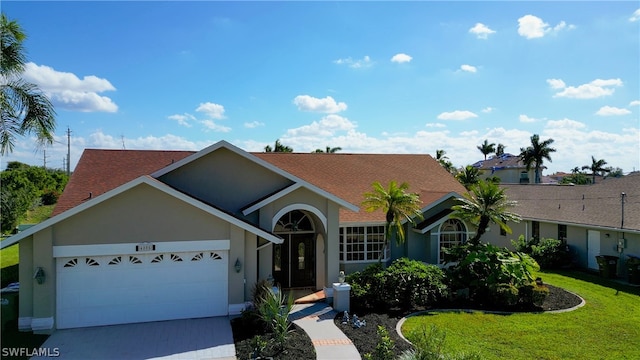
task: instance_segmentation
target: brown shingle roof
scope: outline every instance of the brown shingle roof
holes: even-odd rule
[[[621,228],[622,212],[621,193],[625,193],[624,220],[624,228],[629,230],[640,231],[640,172],[619,178],[609,178],[593,185],[568,186],[560,185],[535,185],[531,184],[521,185],[503,185],[509,198],[518,202],[515,212],[528,219],[546,220],[555,222],[597,226],[602,227]]]
[[[507,153],[500,156],[493,156],[488,159],[479,161],[471,165],[482,170],[487,170],[507,168],[526,168],[526,165],[521,161],[519,156]]]
[[[386,186],[390,180],[409,183],[409,191],[418,193],[425,206],[452,192],[462,193],[466,190],[429,155],[363,154],[280,153],[254,153],[252,154],[299,178],[357,206],[363,201],[363,194],[371,190],[373,181],[379,181]],[[53,216],[80,204],[89,198],[89,192],[94,197],[104,193],[140,176],[151,174],[160,169],[194,153],[189,151],[106,150],[86,149],[83,154],[69,182],[54,211]],[[342,208],[340,215],[340,222],[356,222],[385,221],[382,213],[353,212]]]
[[[59,214],[88,200],[90,196],[95,197],[126,183],[140,176],[150,174],[193,153],[188,151],[164,151],[142,150],[109,150],[85,149],[70,179],[51,216]]]
[[[354,154],[336,153],[332,154],[320,153],[253,153],[258,157],[359,207],[364,199],[363,194],[372,190],[372,182],[379,181],[386,187],[391,180],[408,183],[410,192],[419,193],[423,207],[452,192],[461,194],[466,191],[463,186],[429,155],[415,154]],[[342,208],[340,212],[340,223],[357,222],[384,221],[384,214],[380,212],[368,213],[363,210],[357,213]]]

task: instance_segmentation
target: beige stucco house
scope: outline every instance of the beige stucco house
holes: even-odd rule
[[[441,246],[439,233],[452,234],[446,210],[465,189],[429,155],[249,153],[223,141],[200,151],[85,150],[51,218],[2,242],[2,248],[20,242],[20,284],[19,329],[46,333],[56,329],[236,314],[244,309],[256,280],[272,277],[283,288],[323,289],[336,281],[340,270],[353,271],[377,261],[384,244],[384,214],[361,211],[360,204],[374,180],[386,184],[391,180],[410,183],[410,191],[419,193],[426,221],[409,233],[406,244],[383,254],[386,261],[403,255],[433,263],[438,262]]]
[[[535,182],[535,172],[534,168],[528,169],[519,156],[507,153],[500,155],[494,155],[485,160],[481,160],[471,165],[482,171],[481,178],[486,179],[493,176],[500,178],[502,184],[527,184]]]

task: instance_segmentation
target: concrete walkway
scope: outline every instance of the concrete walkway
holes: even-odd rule
[[[334,319],[337,313],[332,307],[327,304],[322,302],[310,304],[295,304],[290,315],[290,320],[304,330],[309,336],[314,346],[318,360],[331,360],[335,359],[354,360],[360,360],[361,358],[356,348],[351,341],[334,323]]]

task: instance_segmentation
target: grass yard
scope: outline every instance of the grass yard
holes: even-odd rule
[[[21,224],[37,224],[46,220],[49,218],[52,212],[55,205],[45,205],[36,207],[34,210],[29,210],[26,215],[25,219],[21,221]],[[0,250],[0,268],[5,268],[19,263],[19,244]]]
[[[479,352],[483,359],[640,359],[640,288],[625,285],[603,279],[596,275],[578,272],[540,273],[545,282],[572,291],[585,299],[587,305],[574,311],[555,314],[524,314],[502,315],[484,314],[479,312],[469,313],[441,313],[433,312],[407,319],[402,328],[402,333],[411,340],[411,331],[426,326],[428,330],[433,325],[446,332],[445,346],[449,352]]]

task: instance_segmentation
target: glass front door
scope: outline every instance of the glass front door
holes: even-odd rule
[[[315,235],[313,224],[306,214],[300,211],[292,211],[281,218],[278,222],[274,231],[284,239],[283,243],[278,245],[274,245],[272,273],[276,284],[283,288],[302,287],[315,287],[315,270],[316,266]]]

